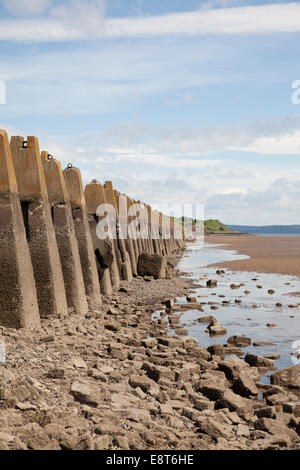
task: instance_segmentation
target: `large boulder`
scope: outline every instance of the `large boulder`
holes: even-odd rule
[[[251,339],[247,337],[243,336],[232,336],[226,341],[230,344],[239,347],[246,347],[251,345]]]
[[[215,401],[221,398],[226,389],[229,385],[224,373],[225,372],[213,370],[207,370],[202,374],[198,383],[196,386],[196,391],[200,392],[207,398],[213,401]]]
[[[281,370],[272,374],[270,379],[271,383],[271,384],[278,385],[288,388],[296,389],[300,389],[300,366],[298,365],[293,365],[295,366],[290,366],[289,368]]]
[[[241,418],[246,420],[250,420],[254,413],[252,406],[251,401],[236,394],[230,389],[226,389],[223,395],[217,404],[217,408],[227,408],[231,411],[236,411]]]
[[[166,257],[160,254],[156,254],[140,253],[138,261],[138,268],[137,266],[138,275],[143,277],[146,276],[152,276],[156,279],[160,279],[160,278],[164,279],[166,277],[167,265],[167,261]]]
[[[250,368],[249,364],[235,356],[233,356],[223,361],[220,361],[218,365],[218,370],[223,371],[225,374],[227,379],[230,380],[237,380],[240,376],[242,370],[246,368],[250,370]],[[248,373],[249,375],[249,370]]]
[[[210,336],[222,336],[227,334],[227,329],[221,325],[219,321],[215,319],[209,324],[208,329]]]
[[[245,360],[250,366],[255,367],[259,367],[271,369],[274,368],[274,361],[270,359],[265,358],[261,356],[250,353],[247,353],[245,357]]]
[[[242,370],[238,378],[235,382],[233,386],[233,391],[239,395],[240,395],[244,397],[257,396],[259,392],[253,380],[249,375],[246,370]]]

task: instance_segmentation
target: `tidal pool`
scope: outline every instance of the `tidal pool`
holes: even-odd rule
[[[252,342],[264,341],[274,343],[274,346],[251,347],[243,348],[243,352],[252,352],[261,356],[273,354],[280,354],[281,358],[275,361],[275,366],[279,369],[288,367],[296,363],[295,351],[300,349],[300,296],[294,294],[300,291],[300,279],[295,277],[272,274],[237,272],[227,271],[221,275],[216,274],[217,267],[206,267],[210,264],[237,259],[245,259],[249,257],[242,255],[237,255],[235,251],[222,249],[219,245],[205,244],[203,248],[196,245],[189,246],[178,267],[183,272],[197,281],[203,287],[195,289],[193,296],[198,297],[196,302],[218,302],[218,310],[211,310],[211,305],[203,305],[204,313],[197,310],[188,310],[180,315],[180,323],[187,330],[189,335],[197,339],[202,347],[207,347],[212,344],[221,344],[226,343],[229,337],[235,335],[244,335],[251,338]],[[195,320],[204,315],[213,315],[227,330],[227,335],[223,336],[212,337],[206,332],[207,324],[199,323]],[[214,288],[206,288],[206,282],[207,278],[218,280],[218,286]],[[159,311],[154,314],[154,319],[159,318],[164,312]],[[245,284],[237,289],[230,288],[232,284],[239,285],[240,283]],[[262,381],[267,382],[270,372],[262,376]],[[177,303],[187,303],[186,298],[178,298]],[[222,306],[223,300],[230,301],[230,306]],[[266,327],[269,322],[277,325],[274,327]],[[273,295],[268,294],[269,289],[276,291]],[[170,327],[170,334],[176,334],[175,330]],[[236,304],[235,299],[240,299],[242,303]],[[276,303],[281,303],[283,307],[276,307]],[[297,308],[289,308],[290,304]],[[201,279],[206,275],[206,279]],[[249,291],[248,295],[244,291]]]

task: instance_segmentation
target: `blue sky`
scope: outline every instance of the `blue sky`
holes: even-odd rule
[[[262,225],[300,223],[300,106],[292,103],[292,82],[300,79],[299,45],[300,41],[300,2],[255,0],[184,0],[74,0],[70,1],[30,0],[0,0],[0,79],[6,83],[6,104],[0,104],[0,128],[6,128],[10,135],[35,135],[39,137],[41,149],[47,150],[65,165],[70,162],[80,167],[86,183],[96,177],[99,181],[112,180],[116,188],[137,199],[152,203],[205,203],[205,218],[218,218],[227,223]]]

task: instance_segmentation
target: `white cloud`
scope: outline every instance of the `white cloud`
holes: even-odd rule
[[[200,35],[223,34],[237,35],[244,34],[265,34],[283,32],[300,32],[300,3],[288,3],[202,10],[184,13],[176,13],[157,16],[121,18],[111,18],[103,21],[103,1],[76,0],[68,4],[67,8],[63,6],[55,9],[52,17],[45,19],[29,20],[0,20],[0,40],[25,41],[64,41],[85,40],[93,38],[134,37],[172,35]]]
[[[207,200],[206,207],[206,213],[215,218],[219,218],[226,223],[235,223],[239,219],[239,224],[250,225],[292,224],[299,222],[300,200],[300,180],[283,178],[274,181],[264,189],[259,191],[250,188],[245,192],[213,195]]]
[[[233,147],[234,150],[250,151],[266,155],[300,155],[300,130],[293,130],[293,131],[282,133],[275,136],[268,136],[255,139],[250,145],[243,147]]]
[[[17,16],[32,15],[38,15],[45,11],[51,4],[51,0],[0,0],[0,4],[2,3],[8,11],[12,13]]]

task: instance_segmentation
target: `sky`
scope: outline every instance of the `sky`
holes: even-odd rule
[[[255,0],[0,0],[0,101],[5,86],[6,92],[5,104],[0,104],[0,126],[11,135],[36,135],[39,139],[41,150],[47,150],[65,166],[70,163],[81,168],[84,182],[112,180],[115,188],[133,198],[152,204],[204,204],[206,218],[219,219],[228,224],[263,225],[300,223],[300,60],[300,2]]]

